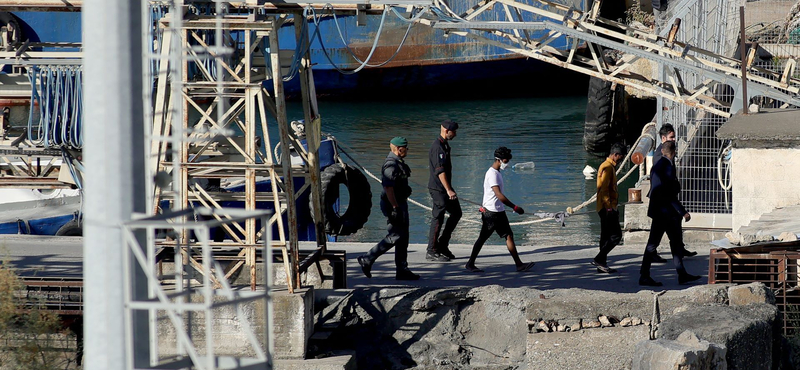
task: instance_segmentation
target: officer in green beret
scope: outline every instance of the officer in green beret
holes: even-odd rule
[[[388,219],[388,232],[385,238],[363,255],[356,258],[366,277],[371,278],[371,269],[375,260],[393,247],[395,248],[396,280],[418,280],[420,276],[411,272],[408,267],[407,260],[407,253],[409,241],[409,217],[407,200],[411,193],[411,189],[408,183],[408,179],[411,173],[410,169],[403,159],[408,154],[408,140],[403,137],[395,137],[390,142],[390,152],[385,161],[382,168],[382,183],[383,189],[380,200],[381,211]]]

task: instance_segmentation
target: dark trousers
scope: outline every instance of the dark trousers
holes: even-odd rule
[[[615,210],[608,211],[602,210],[598,212],[601,222],[601,231],[599,247],[600,250],[598,254],[595,258],[595,261],[601,264],[606,264],[608,255],[620,242],[622,237],[622,233],[619,221],[619,212]]]
[[[409,219],[408,206],[406,202],[398,202],[398,210],[401,216],[396,220],[388,219],[392,209],[391,205],[386,200],[381,200],[380,206],[382,212],[387,218],[387,225],[388,233],[380,242],[368,251],[365,255],[371,265],[379,257],[394,247],[395,249],[395,261],[397,271],[408,270],[407,258],[409,239]]]
[[[510,236],[513,238],[513,234],[507,216],[505,212],[492,212],[487,210],[481,214],[482,224],[478,238],[474,244],[468,264],[474,265],[476,259],[484,244],[495,231],[499,236],[504,239]]]
[[[450,200],[446,192],[434,191],[430,191],[433,205],[432,210],[432,217],[429,234],[429,241],[427,249],[428,253],[435,253],[440,250],[444,250],[448,248],[452,233],[461,217],[462,213],[458,199]],[[444,221],[445,212],[450,213],[442,231],[442,225]]]
[[[669,238],[670,246],[670,250],[673,257],[673,263],[679,275],[687,274],[682,260],[684,245],[682,239],[682,219],[679,217],[653,217],[651,225],[651,229],[644,255],[640,273],[642,277],[649,277],[652,258],[657,254],[657,248],[665,232]]]

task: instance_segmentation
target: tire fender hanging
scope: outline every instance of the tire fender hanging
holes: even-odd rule
[[[325,218],[325,233],[332,235],[350,235],[361,229],[368,220],[372,206],[372,196],[370,184],[364,174],[356,168],[345,164],[334,164],[324,169],[320,174],[322,205]],[[339,197],[339,185],[346,185],[350,199],[347,209],[343,215],[335,211],[334,206]],[[310,206],[312,218],[315,199],[310,197]]]
[[[55,235],[58,236],[82,236],[82,223],[80,218],[75,218],[70,221],[66,223],[61,227],[58,230]]]

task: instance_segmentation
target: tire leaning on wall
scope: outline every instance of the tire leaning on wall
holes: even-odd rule
[[[360,170],[348,165],[333,164],[324,169],[320,174],[323,211],[325,215],[325,232],[330,235],[349,235],[358,231],[367,223],[372,207],[372,197],[371,188],[367,178]],[[347,209],[343,215],[339,215],[334,208],[336,202],[339,198],[339,185],[346,185],[350,199]],[[310,200],[311,214],[313,218],[313,207],[315,200],[311,196]]]
[[[584,132],[583,141],[585,150],[589,153],[594,155],[603,156],[607,154],[612,144],[621,139],[621,134],[618,127],[613,123],[614,103],[615,92],[611,89],[612,83],[598,78],[592,77],[590,80],[588,90],[588,100],[586,108]]]

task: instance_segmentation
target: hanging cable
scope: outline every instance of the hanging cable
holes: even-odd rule
[[[728,193],[732,187],[732,182],[730,176],[731,168],[729,163],[732,157],[732,144],[729,143],[727,146],[722,149],[718,155],[717,164],[717,178],[719,183],[723,190],[724,194],[725,207],[728,211],[730,208],[730,203],[728,197]],[[723,165],[725,169],[723,172]]]
[[[412,10],[412,17],[409,19],[404,18],[393,8],[391,8],[395,14],[401,19],[410,23],[401,41],[392,56],[383,62],[378,64],[368,64],[377,46],[388,10],[384,9],[378,31],[371,50],[365,61],[358,58],[349,46],[343,35],[333,8],[330,4],[326,4],[324,9],[330,6],[339,35],[348,53],[361,65],[354,70],[345,70],[336,65],[328,53],[323,41],[319,33],[321,14],[318,18],[314,9],[309,7],[304,11],[304,15],[310,12],[316,28],[315,35],[319,43],[324,55],[330,64],[339,72],[343,74],[348,75],[356,73],[365,67],[380,67],[385,65],[392,61],[399,53],[406,41],[414,22],[422,16],[428,7],[423,8],[423,11],[414,16]]]

